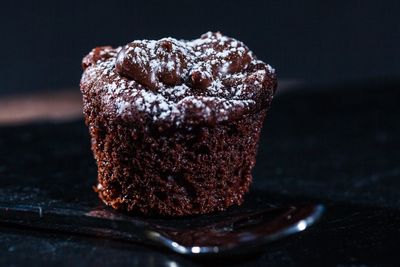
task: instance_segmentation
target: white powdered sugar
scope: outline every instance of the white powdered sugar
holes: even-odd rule
[[[124,53],[119,53],[121,48],[113,49],[107,48],[92,51],[84,60],[84,64],[88,65],[82,78],[82,84],[90,85],[89,90],[95,90],[101,98],[102,105],[107,108],[103,112],[113,112],[117,116],[128,116],[134,113],[142,113],[155,121],[171,121],[178,125],[189,119],[209,120],[220,121],[228,120],[232,114],[238,111],[243,112],[252,108],[258,100],[254,97],[264,90],[272,91],[273,83],[267,84],[268,80],[274,80],[275,70],[269,65],[257,60],[244,44],[234,39],[224,36],[219,33],[206,33],[202,38],[191,41],[179,41],[172,38],[165,38],[158,41],[133,41],[131,46],[126,46]],[[125,77],[116,71],[116,62],[121,62],[128,59],[139,72],[140,78]],[[172,55],[164,51],[158,52],[157,47],[161,41],[173,43]],[[172,82],[169,73],[177,75]],[[146,86],[149,83],[154,83],[154,88]],[[147,74],[148,80],[139,80]],[[140,66],[145,66],[140,74]],[[198,77],[203,78],[197,82]],[[198,87],[195,82],[199,83]]]

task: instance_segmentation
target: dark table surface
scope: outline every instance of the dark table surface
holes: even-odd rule
[[[200,266],[204,265],[267,266],[400,266],[398,254],[400,247],[400,98],[399,85],[375,83],[366,86],[352,86],[319,90],[306,90],[288,91],[276,97],[262,133],[257,165],[254,171],[254,183],[244,205],[284,204],[311,201],[326,204],[326,213],[318,224],[302,233],[271,244],[260,254],[241,259],[205,260],[194,260],[171,253],[132,243],[64,233],[55,233],[6,224],[0,224],[0,266],[64,265],[71,266]],[[57,203],[61,194],[69,204],[101,205],[91,187],[95,184],[96,168],[90,151],[87,130],[82,120],[62,123],[38,123],[27,125],[0,127],[0,201],[40,201],[47,198]]]

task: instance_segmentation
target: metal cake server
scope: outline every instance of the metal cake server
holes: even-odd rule
[[[36,228],[103,237],[163,247],[180,254],[196,256],[203,255],[228,255],[250,253],[271,242],[305,230],[319,219],[324,210],[323,205],[306,204],[281,207],[273,206],[253,211],[242,211],[232,214],[209,215],[176,219],[150,219],[130,216],[118,213],[106,208],[82,210],[46,206],[16,205],[12,206],[0,203],[0,221],[10,224],[14,224]],[[180,225],[179,228],[173,225]]]

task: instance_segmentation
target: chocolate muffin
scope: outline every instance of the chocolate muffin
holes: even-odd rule
[[[276,77],[274,69],[260,60],[241,42],[218,33],[207,32],[198,39],[189,41],[170,38],[134,41],[122,47],[96,47],[82,61],[84,71],[80,85],[83,96],[85,121],[89,128],[94,156],[98,167],[98,185],[96,189],[102,201],[118,210],[148,214],[175,216],[201,214],[223,210],[234,204],[241,204],[252,180],[251,171],[254,166],[261,127],[276,88]]]

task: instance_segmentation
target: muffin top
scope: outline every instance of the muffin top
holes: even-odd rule
[[[83,60],[82,64],[84,71],[81,81],[81,87],[84,97],[84,109],[89,109],[94,99],[100,108],[98,112],[110,118],[119,118],[127,120],[151,120],[155,123],[165,123],[178,125],[210,124],[239,119],[244,115],[267,108],[271,101],[276,87],[276,77],[274,69],[269,65],[257,59],[247,46],[239,41],[217,33],[208,32],[197,39],[189,41],[170,38],[165,38],[158,40],[146,40],[134,41],[122,47],[114,48],[107,46],[94,48]]]

